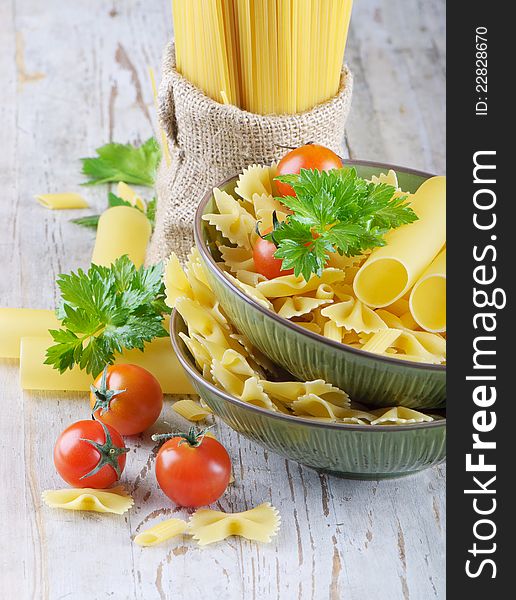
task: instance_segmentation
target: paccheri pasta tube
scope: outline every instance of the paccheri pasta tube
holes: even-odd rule
[[[415,284],[410,296],[409,303],[411,312],[415,320],[420,327],[430,332],[442,332],[446,331],[446,250],[444,249],[431,264]]]
[[[36,200],[44,207],[53,210],[74,209],[87,208],[88,204],[83,197],[76,193],[51,193],[47,194],[35,195]]]
[[[101,216],[98,223],[96,239],[92,257],[92,263],[99,265],[109,266],[118,258],[123,255],[128,255],[137,268],[144,263],[147,246],[151,235],[151,225],[145,214],[136,208],[125,206],[116,206],[106,210]]]
[[[48,336],[49,329],[56,329],[61,326],[53,310],[16,308],[0,308],[0,358],[19,358],[20,354],[20,342],[22,337],[29,336],[40,336],[44,337]]]
[[[46,351],[48,347],[52,345],[52,337],[25,337],[21,340],[20,363],[20,377],[21,387],[26,390],[89,391],[92,380],[92,376],[76,367],[61,374],[50,365],[44,364]],[[180,364],[168,338],[157,338],[146,345],[144,353],[136,349],[126,351],[121,355],[117,355],[115,362],[119,364],[129,363],[138,365],[148,370],[158,379],[164,393],[175,394],[191,394],[195,393]]]
[[[431,178],[423,183],[411,199],[411,207],[418,216],[418,220],[412,223],[391,231],[385,235],[386,246],[374,250],[358,272],[354,280],[354,291],[358,299],[367,305],[376,308],[388,306],[406,294],[434,259],[445,243],[446,237],[446,203],[445,176]]]

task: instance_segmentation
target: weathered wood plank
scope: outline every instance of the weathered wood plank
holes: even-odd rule
[[[170,515],[188,516],[186,511],[173,508],[156,486],[152,464],[156,450],[148,435],[133,438],[124,481],[135,496],[135,508],[124,517],[51,511],[40,503],[41,490],[62,486],[50,457],[55,437],[68,423],[87,416],[87,404],[79,394],[19,393],[16,362],[0,363],[0,382],[5,408],[0,441],[5,470],[14,485],[0,500],[3,540],[0,555],[6,597],[37,598],[91,598],[168,599],[184,593],[233,598],[322,598],[360,600],[371,598],[425,600],[444,597],[444,466],[391,482],[353,482],[322,475],[267,452],[219,423],[215,429],[234,460],[235,482],[219,504],[223,510],[240,511],[269,500],[281,511],[282,529],[271,545],[258,545],[237,538],[202,550],[185,537],[162,547],[140,549],[130,542],[136,533]],[[107,140],[141,141],[150,135],[154,112],[146,66],[159,67],[161,51],[171,32],[169,2],[135,0],[122,3],[80,0],[74,2],[19,0],[14,3],[0,3],[0,112],[5,152],[0,154],[4,201],[0,202],[1,305],[51,307],[55,302],[54,280],[58,273],[89,264],[93,235],[69,223],[70,214],[46,211],[32,201],[34,192],[79,190],[79,159]],[[347,60],[355,73],[355,98],[346,133],[350,155],[444,172],[444,2],[437,0],[407,4],[407,0],[362,0],[355,5]],[[106,206],[106,189],[82,188],[94,211]],[[168,402],[163,417],[172,427],[181,423]]]

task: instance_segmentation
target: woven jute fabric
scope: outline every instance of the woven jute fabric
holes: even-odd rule
[[[251,164],[269,164],[281,158],[286,152],[285,147],[296,147],[309,142],[319,143],[339,153],[342,147],[345,123],[350,109],[353,79],[348,67],[343,68],[339,91],[333,99],[303,113],[290,115],[259,115],[250,113],[231,105],[223,105],[209,98],[176,71],[174,47],[172,42],[166,47],[162,66],[163,76],[158,93],[158,113],[160,124],[167,136],[171,157],[170,164],[162,160],[157,181],[157,194],[158,200],[155,229],[148,252],[147,262],[151,263],[166,259],[172,250],[183,260],[193,244],[193,222],[196,209],[203,196],[215,186]]]

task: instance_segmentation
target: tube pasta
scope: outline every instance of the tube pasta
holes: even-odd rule
[[[60,326],[60,322],[57,318],[54,311],[41,309],[13,308],[0,308],[0,358],[20,358],[20,347],[21,339],[28,336],[41,337],[49,337],[49,329],[58,329]]]
[[[372,307],[385,307],[402,297],[412,286],[436,256],[445,243],[446,228],[445,221],[446,198],[445,189],[445,177],[434,177],[425,181],[412,197],[411,207],[420,219],[389,232],[385,235],[386,246],[374,250],[358,272],[354,280],[354,290],[357,297],[365,304]]]
[[[108,209],[101,215],[98,223],[96,239],[91,262],[98,265],[109,266],[118,258],[127,254],[136,267],[142,266],[145,259],[146,250],[152,231],[150,223],[146,216],[138,209],[126,206],[116,206]]]
[[[245,537],[246,539],[268,543],[274,535],[278,532],[281,522],[278,511],[268,503],[264,503],[248,511],[237,513],[227,513],[206,509],[200,509],[193,514],[189,522],[188,530],[201,547],[227,538],[234,535]]]
[[[212,414],[211,409],[202,407],[199,403],[191,399],[183,399],[175,402],[172,407],[175,412],[184,418],[190,421],[196,422],[204,420],[208,416]]]
[[[35,199],[44,207],[52,210],[75,209],[87,208],[89,206],[86,200],[80,195],[76,193],[50,193],[46,194],[35,195]]]
[[[250,248],[232,247],[221,245],[219,249],[223,261],[230,269],[233,273],[237,273],[239,271],[254,271],[254,266],[253,253]]]
[[[409,300],[410,310],[415,320],[420,327],[430,332],[442,332],[446,331],[446,249],[444,249],[435,259],[426,270],[413,287]]]
[[[188,523],[180,519],[173,518],[164,521],[140,533],[134,538],[134,542],[138,545],[144,547],[154,546],[162,543],[180,535],[186,532],[188,528]]]
[[[130,494],[129,495],[121,485],[107,490],[102,490],[89,488],[71,489],[47,490],[42,493],[42,498],[46,505],[52,508],[60,508],[68,510],[101,512],[102,513],[108,513],[123,514],[133,506],[134,501]]]
[[[50,365],[44,364],[47,349],[54,341],[49,337],[23,337],[21,341],[20,364],[20,381],[22,389],[31,390],[89,391],[92,380],[90,375],[76,367],[61,374]],[[180,364],[168,338],[157,338],[145,345],[145,351],[141,352],[137,349],[127,350],[121,355],[116,355],[115,364],[129,363],[138,365],[148,370],[158,379],[164,393],[186,395],[195,393],[193,388]]]

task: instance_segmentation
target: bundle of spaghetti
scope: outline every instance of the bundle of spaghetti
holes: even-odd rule
[[[213,99],[221,103],[232,104],[256,114],[291,114],[303,112],[335,96],[339,87],[352,4],[352,0],[172,0],[175,35],[176,60],[178,72]]]

